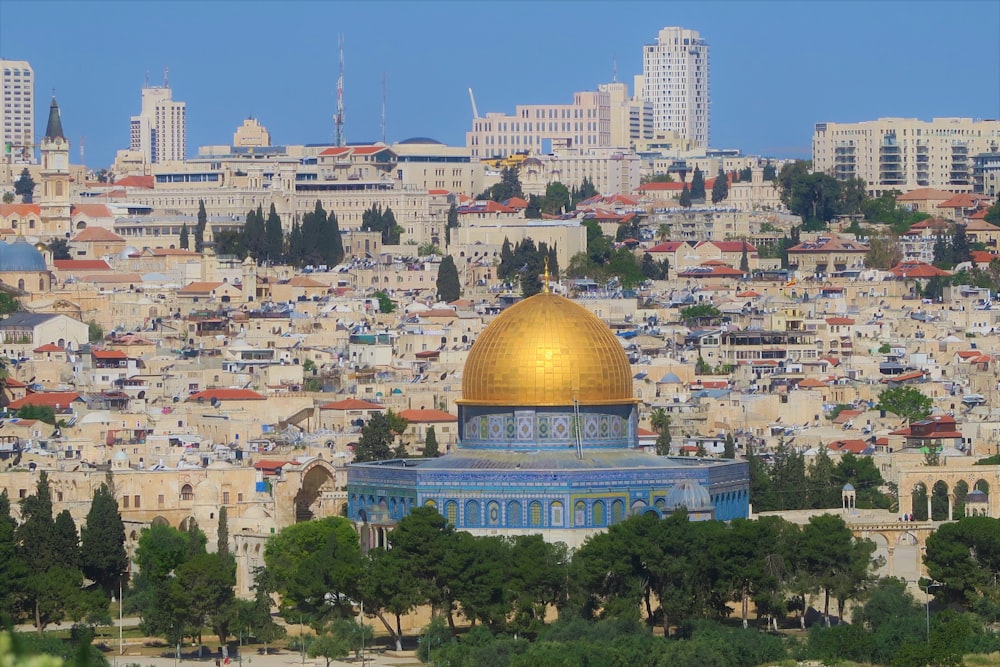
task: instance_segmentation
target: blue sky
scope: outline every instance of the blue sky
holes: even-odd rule
[[[129,118],[139,111],[140,89],[148,71],[152,84],[160,84],[167,65],[175,99],[187,102],[189,156],[202,144],[228,144],[236,127],[251,114],[268,128],[275,144],[332,142],[336,103],[337,35],[345,35],[346,138],[352,142],[381,139],[382,73],[388,77],[387,140],[426,136],[462,146],[472,117],[467,88],[474,87],[479,110],[512,113],[516,103],[569,103],[575,90],[590,90],[611,79],[615,57],[619,80],[629,82],[641,69],[642,45],[653,42],[661,26],[675,25],[699,30],[711,47],[711,144],[765,155],[807,157],[815,121],[857,121],[883,116],[1000,118],[1000,2],[842,1],[710,2],[386,2],[121,1],[117,2],[0,0],[0,57],[30,60],[36,74],[36,123],[42,133],[51,89],[56,91],[76,162],[81,136],[86,138],[86,163],[93,168],[109,165],[117,149],[127,147]]]

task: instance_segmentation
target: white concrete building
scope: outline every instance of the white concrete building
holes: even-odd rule
[[[140,114],[131,118],[130,135],[130,150],[142,153],[145,161],[152,164],[173,161],[183,161],[185,157],[186,131],[186,103],[173,101],[171,88],[165,82],[163,86],[144,86],[142,90],[142,101]]]
[[[909,191],[918,188],[930,187],[955,192],[972,192],[974,184],[974,159],[977,155],[997,150],[1000,145],[1000,121],[965,118],[935,118],[930,121],[902,118],[882,118],[858,123],[816,123],[812,142],[814,169],[844,180],[859,178],[865,181],[872,197],[889,190]]]
[[[2,103],[0,103],[0,132],[4,150],[3,159],[19,163],[34,163],[33,145],[34,141],[34,73],[28,61],[0,60],[0,85],[2,85]]]
[[[643,74],[636,77],[635,89],[641,98],[652,104],[654,130],[657,134],[675,132],[701,146],[709,146],[710,99],[709,76],[709,45],[700,36],[698,31],[676,27],[665,27],[659,32],[656,44],[645,45],[643,53]]]

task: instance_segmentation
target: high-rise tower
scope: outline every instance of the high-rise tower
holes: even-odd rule
[[[145,161],[149,163],[158,163],[172,161],[183,161],[185,157],[186,127],[186,103],[173,101],[172,93],[165,73],[164,86],[149,86],[147,82],[142,89],[142,104],[140,114],[131,118],[130,135],[130,148],[143,154]]]
[[[0,132],[4,153],[1,159],[8,159],[20,163],[34,162],[34,97],[33,93],[34,73],[28,61],[0,60],[0,88],[2,95],[0,102]]]
[[[674,132],[703,146],[708,147],[710,112],[709,76],[709,46],[697,31],[676,27],[665,27],[659,31],[657,43],[644,46],[643,59],[643,74],[636,80],[636,90],[642,99],[652,103],[654,131],[658,134]]]

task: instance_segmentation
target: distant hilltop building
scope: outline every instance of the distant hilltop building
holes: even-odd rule
[[[28,61],[8,60],[0,60],[0,84],[2,84],[2,103],[0,103],[0,132],[4,149],[3,159],[21,163],[34,163],[34,72]]]
[[[171,89],[165,79],[163,87],[145,85],[142,90],[141,114],[131,117],[130,134],[130,150],[141,154],[145,163],[153,164],[174,161],[183,161],[185,157],[186,131],[186,103],[173,101]]]
[[[673,132],[704,147],[709,146],[710,110],[709,46],[697,31],[678,27],[664,27],[659,33],[656,44],[645,45],[643,53],[643,74],[635,78],[635,89],[638,96],[652,105],[653,130],[658,135]]]
[[[841,180],[860,178],[866,182],[870,195],[877,196],[886,191],[897,190],[904,192],[920,188],[935,188],[953,192],[983,192],[983,175],[989,164],[995,164],[1000,142],[1000,121],[965,118],[935,118],[930,121],[902,118],[881,118],[876,120],[853,123],[816,123],[814,132],[812,152],[814,167],[817,171],[830,174]]]

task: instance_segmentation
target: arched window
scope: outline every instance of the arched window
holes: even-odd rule
[[[181,489],[180,499],[183,501],[189,501],[194,499],[193,487],[189,484],[184,484]]]
[[[516,501],[510,501],[507,506],[507,527],[522,527],[522,507],[520,502]]]
[[[24,279],[19,279],[18,282],[18,289],[23,291],[25,287],[25,284]]]
[[[492,501],[487,505],[487,525],[492,526],[499,526],[501,516],[499,503]]]
[[[624,503],[621,499],[613,501],[612,506],[612,523],[616,524],[621,522],[624,518]]]
[[[541,502],[535,501],[529,505],[529,526],[538,527],[542,525],[542,511]]]
[[[39,291],[44,291],[45,289],[45,282],[44,278],[40,278],[39,281]]]
[[[574,525],[579,527],[580,526],[586,526],[586,505],[584,501],[580,500],[574,504]]]
[[[427,499],[424,504],[425,507],[436,508],[437,504],[435,500],[431,499]]]
[[[604,501],[596,501],[593,506],[592,512],[593,518],[593,526],[604,526],[606,523],[606,511]]]
[[[63,196],[63,185],[62,181],[56,181],[55,186],[55,196],[59,197]]]
[[[458,510],[457,502],[453,501],[448,501],[445,505],[445,517],[449,525],[456,526],[458,518],[457,516]]]
[[[465,508],[464,525],[467,527],[479,527],[481,524],[481,509],[478,501],[471,500],[466,503]]]
[[[550,504],[550,525],[555,526],[562,526],[564,523],[564,509],[563,504],[559,501],[555,501]]]

